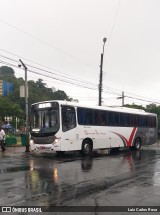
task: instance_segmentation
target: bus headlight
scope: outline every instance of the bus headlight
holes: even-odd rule
[[[30,140],[30,144],[34,144],[34,141],[32,140]]]
[[[53,143],[53,144],[57,144],[59,142],[60,138],[55,138],[55,139]]]

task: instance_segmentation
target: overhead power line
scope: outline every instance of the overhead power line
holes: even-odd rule
[[[40,76],[50,78],[50,79],[59,81],[68,84],[91,90],[97,91],[98,89],[97,84],[91,82],[83,81],[85,80],[80,80],[70,76],[70,77],[65,76],[65,74],[62,78],[62,75],[43,69],[39,67],[31,66],[33,65],[25,64],[28,66],[34,69],[28,69],[28,72],[31,73],[36,74]],[[150,99],[146,97],[137,96],[137,95],[125,92],[125,97],[128,98],[145,102],[155,103],[156,104],[160,104],[160,101],[157,101]],[[0,54],[0,57],[5,59],[7,60],[0,60],[0,63],[3,64],[16,68],[20,69],[18,66],[18,60],[16,60],[14,59]],[[121,90],[109,87],[104,87],[103,89],[103,93],[119,96],[121,96]],[[38,72],[40,71],[43,71],[43,73]],[[8,62],[10,61],[14,63],[12,63]]]
[[[88,83],[86,82],[82,82],[77,80],[75,81],[63,79],[64,78],[60,77],[62,78],[54,77],[50,75],[45,74],[45,75],[39,72],[32,70],[28,69],[28,73],[29,72],[39,75],[50,78],[54,80],[57,80],[62,82],[71,84],[77,86],[93,90],[97,90],[97,89],[96,85],[94,88],[94,86],[90,86],[90,85],[89,81]],[[5,61],[0,60],[0,63],[10,66],[15,67],[19,69],[20,69],[18,66],[13,64],[14,63],[9,63]],[[48,72],[47,70],[46,72]]]
[[[23,30],[14,25],[11,24],[3,20],[0,20],[0,22],[20,32],[34,39],[35,40],[36,40],[51,48],[56,50],[64,55],[68,56],[68,57],[73,59],[81,63],[82,64],[86,65],[86,66],[90,67],[95,70],[97,68],[95,68],[89,64],[74,56],[66,52],[61,49],[56,47],[57,46],[54,46],[51,44],[41,39],[40,39],[34,35]]]
[[[59,76],[59,78],[57,77],[54,78],[57,80],[62,80],[62,77],[68,80],[73,81],[80,82],[78,83],[84,84],[95,87],[97,90],[98,85],[94,83],[79,79],[73,77],[67,74],[61,72],[57,70],[50,68],[48,69],[56,71],[60,74],[58,74],[54,72],[52,72],[46,69],[43,69],[39,67],[33,66],[29,64],[26,63],[26,64],[28,68],[32,68],[37,70],[42,71],[46,73],[48,73],[52,75]],[[18,61],[8,57],[0,54],[1,57],[6,59],[17,63]],[[44,67],[46,66],[41,65]]]

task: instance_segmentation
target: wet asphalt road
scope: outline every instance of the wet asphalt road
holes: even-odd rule
[[[59,157],[51,153],[38,153],[34,154],[30,153],[25,153],[25,147],[10,148],[4,153],[0,152],[0,205],[3,206],[89,206],[160,206],[160,144],[156,144],[151,146],[141,148],[141,150],[136,152],[128,151],[129,150],[123,151],[109,155],[106,151],[99,152],[90,157],[83,157],[77,153],[66,153],[63,157]],[[94,212],[86,213],[76,213],[79,214],[105,214],[107,213]],[[56,212],[53,214],[65,214]],[[26,214],[24,213],[13,213],[16,214]],[[128,214],[123,212],[119,214]],[[48,212],[44,214],[49,214]]]

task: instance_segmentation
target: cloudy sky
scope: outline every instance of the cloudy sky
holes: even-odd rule
[[[124,90],[125,98],[125,103],[133,103],[146,105],[152,102],[160,102],[160,75],[159,71],[160,65],[160,1],[158,0],[0,0],[0,66],[5,65],[12,65],[15,72],[16,77],[24,77],[24,70],[17,68],[18,60],[21,58],[28,68],[28,80],[36,80],[41,77],[48,87],[53,87],[57,90],[64,90],[68,96],[77,99],[81,102],[94,104],[98,104],[98,90],[100,67],[100,57],[103,50],[103,37],[107,38],[104,49],[103,76],[103,91],[102,95],[103,105],[122,105],[121,99],[118,99]]]

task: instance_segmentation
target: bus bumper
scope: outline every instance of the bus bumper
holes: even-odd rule
[[[35,144],[30,144],[30,147],[31,151],[59,151],[60,150],[59,147],[54,147],[54,145],[50,144],[41,145]]]
[[[41,145],[32,143],[30,143],[30,147],[31,151],[60,151],[60,149],[59,145],[55,144],[54,145],[52,144],[45,144]]]
[[[42,145],[36,144],[30,144],[30,147],[31,151],[48,151],[53,150],[53,148],[52,150],[53,146],[54,145],[50,144],[45,145],[47,144]]]

